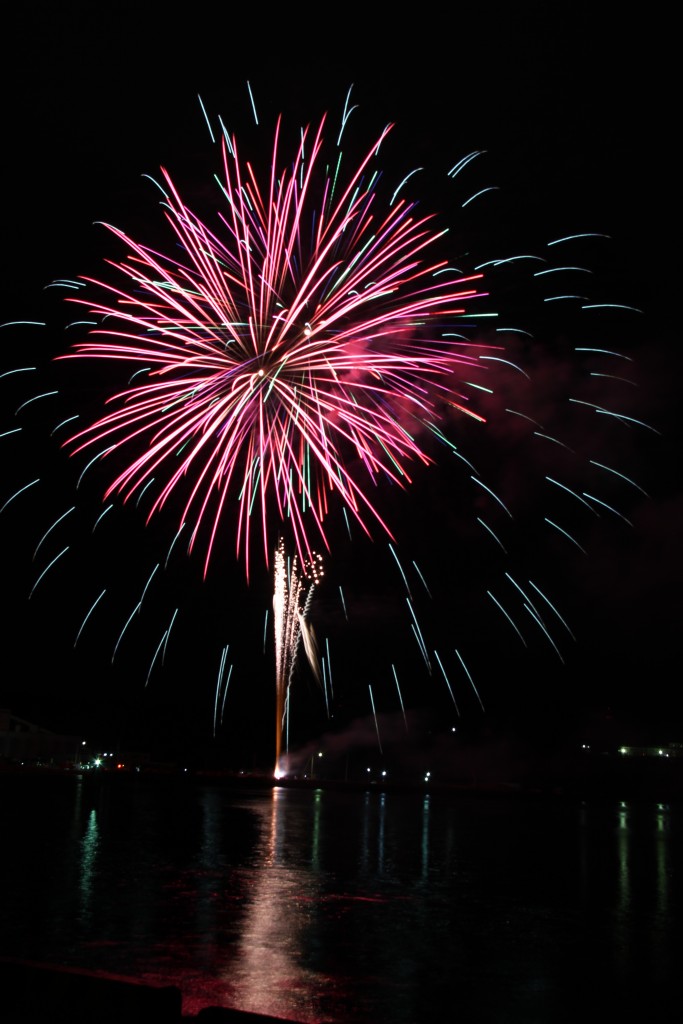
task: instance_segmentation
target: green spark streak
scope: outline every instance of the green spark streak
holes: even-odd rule
[[[545,262],[544,258],[534,255],[526,254],[506,258],[504,259],[495,259],[489,260],[474,267],[476,271],[478,271],[486,268],[492,266],[496,267],[523,260],[532,260],[541,262]]]
[[[449,680],[440,657],[438,651],[434,650],[434,654],[440,667],[447,686],[457,714],[460,716],[460,712]]]
[[[630,484],[643,494],[646,498],[650,495],[634,481],[630,478],[612,468],[590,459],[590,463],[608,472],[612,473]]]
[[[532,617],[544,634],[555,651],[562,664],[565,664],[564,660],[557,646],[553,640],[544,624],[534,608],[524,603],[524,608]]]
[[[142,602],[140,601],[134,608],[122,629],[113,651],[112,656],[112,664],[113,664],[118,648],[127,629],[135,615],[139,610]]]
[[[532,601],[522,588],[507,571],[505,575],[508,580],[513,584],[525,600],[530,606],[534,613],[540,621],[540,615],[537,610],[534,606]]]
[[[611,416],[623,422],[630,423],[641,426],[661,437],[661,432],[643,421],[625,415],[620,413],[612,412],[608,410],[596,407],[596,411],[600,414]]]
[[[455,652],[465,672],[483,712],[485,709],[479,693],[475,685],[471,675],[459,651],[456,648]]]
[[[336,166],[333,173],[332,179],[332,183],[330,191],[330,203],[331,203],[335,193],[338,178],[342,159],[342,154],[340,150],[338,157]]]
[[[472,151],[471,153],[461,159],[447,172],[447,176],[454,178],[461,171],[474,159],[486,152],[487,151]]]
[[[604,308],[619,309],[640,313],[644,312],[638,308],[627,305],[614,303],[601,303],[599,304],[590,304],[582,306],[582,309],[600,309]]]
[[[247,86],[255,122],[258,126],[258,118],[254,99],[251,87],[250,82],[247,82]]]
[[[600,505],[610,511],[624,521],[628,525],[632,527],[633,523],[611,506],[586,492],[583,492],[586,498]]]
[[[426,648],[416,616],[409,597],[406,597],[406,601],[408,605],[410,612],[414,622],[414,628],[418,637],[420,646],[423,652],[426,663],[431,672],[431,667]]]
[[[507,550],[489,525],[483,521],[479,516],[476,521],[480,523],[480,525],[484,527],[498,544],[502,548],[503,552],[507,554]]]
[[[327,663],[329,679],[329,684],[330,694],[333,698],[334,693],[333,688],[333,682],[331,666],[331,659],[329,645],[329,638],[326,637],[325,641],[325,645],[327,653]]]
[[[323,692],[325,701],[326,713],[329,720],[330,717],[330,710],[328,690],[328,672],[325,658],[324,656],[319,660],[321,661],[322,679]]]
[[[553,437],[549,435],[540,432],[536,430],[533,435],[542,439],[548,440],[564,448],[573,454],[576,454],[574,450],[564,443]]]
[[[33,559],[34,561],[41,546],[49,535],[65,517],[75,510],[75,506],[73,506],[60,516],[48,529],[43,536],[34,550]]]
[[[233,665],[230,665],[227,678],[225,682],[223,694],[223,699],[221,705],[220,725],[222,724],[225,705],[229,684],[232,675],[233,669]]]
[[[357,108],[355,105],[349,109],[349,102],[352,90],[350,87],[345,100],[340,129],[337,139],[337,146],[340,145],[342,134],[344,130],[351,113]]]
[[[634,381],[617,375],[602,373],[591,371],[588,376],[618,381],[624,383],[626,383],[634,387],[638,386]]]
[[[98,459],[103,458],[116,447],[111,445],[108,449],[95,455],[86,465],[80,475],[77,482],[76,487],[78,489],[86,472]]]
[[[166,569],[174,547],[180,536],[180,535],[186,524],[183,522],[179,528],[169,548],[165,562],[164,569]]]
[[[43,391],[42,394],[35,394],[33,398],[29,398],[25,401],[22,402],[14,414],[14,416],[18,416],[21,411],[25,409],[34,401],[38,401],[39,398],[51,398],[55,394],[59,394],[59,391]]]
[[[510,512],[499,497],[476,476],[471,476],[471,479],[485,490],[493,497],[508,515],[511,518],[513,518]]]
[[[547,243],[547,246],[550,247],[568,241],[585,238],[593,238],[591,237],[609,239],[611,236],[599,233],[592,232],[590,233],[581,233],[563,237]]]
[[[581,352],[585,352],[608,355],[623,359],[633,363],[633,359],[619,352],[590,347],[577,347],[574,351]]]
[[[69,550],[68,544],[48,565],[39,576],[33,586],[29,595],[29,599],[30,599],[39,583],[54,564]]]
[[[17,497],[25,491],[39,482],[39,478],[37,478],[17,491],[8,499],[5,502],[0,509],[0,513]]]
[[[381,744],[381,740],[378,725],[372,689],[371,685],[369,685],[370,700],[374,719],[380,753],[383,753]]]
[[[537,421],[526,415],[516,410],[507,407],[504,411],[510,414],[518,416],[524,419],[533,424],[541,429],[541,425]]]
[[[416,563],[413,559],[412,563],[419,576],[422,583],[427,593],[431,598],[432,596],[423,574]]]
[[[419,630],[414,623],[411,623],[411,629],[420,649],[427,668],[431,675],[432,669],[427,651],[423,640]]]
[[[157,564],[152,571],[143,590],[143,592],[140,601],[140,605],[143,602],[147,591],[151,583],[152,579],[159,568],[161,564],[157,563]]]
[[[144,494],[149,487],[152,486],[154,482],[154,478],[151,478],[139,493],[136,503],[136,508],[138,508],[141,500]]]
[[[575,538],[557,524],[548,518],[546,516],[544,520],[550,525],[557,530],[573,543],[584,555],[588,553],[585,550],[575,539]]]
[[[467,200],[461,204],[463,209],[480,196],[488,192],[492,191],[499,190],[499,186],[490,186],[482,189],[473,195]]]
[[[174,612],[170,623],[168,628],[166,632],[166,636],[163,649],[162,658],[162,665],[163,665],[166,653],[169,636],[179,610],[177,607]]]
[[[585,499],[569,488],[546,475],[546,480],[562,489],[582,503],[586,507],[595,515],[599,515],[596,511]]]
[[[521,632],[508,613],[493,594],[487,590],[486,593],[494,602],[499,609],[506,617],[519,637],[525,647],[528,647]]]
[[[533,581],[529,580],[530,584],[544,600],[557,617],[574,641],[576,638],[566,622],[555,607],[547,597]]]
[[[106,592],[106,587],[92,605],[90,609],[87,613],[83,621],[74,641],[74,648],[75,648],[86,624],[97,605],[104,596]]]
[[[67,424],[79,419],[79,415],[74,415],[67,418],[59,423],[54,427],[50,433],[50,436],[54,436],[57,432],[59,430]]]
[[[169,630],[167,629],[162,636],[160,641],[156,649],[152,659],[150,665],[146,679],[145,686],[149,684],[150,677],[156,660],[164,644],[168,637]]]
[[[0,374],[0,379],[9,376],[19,373],[31,371],[36,371],[38,367],[32,367],[28,366],[26,367],[21,367],[6,371]],[[13,322],[16,323],[37,323],[36,322],[28,322]],[[4,327],[10,324],[2,324],[0,326]],[[45,324],[41,322],[40,326],[45,326]]]
[[[578,271],[593,274],[593,271],[589,270],[589,269],[577,266],[562,266],[545,269],[541,271],[536,272],[532,275],[536,277],[563,271]]]
[[[104,509],[98,517],[93,526],[92,534],[94,533],[96,528],[102,520],[105,515],[113,509],[113,504],[110,504]]]
[[[198,98],[200,106],[206,122],[209,133],[212,143],[215,143],[216,140],[214,136],[208,116],[203,102],[200,95],[198,95]]]
[[[395,667],[392,663],[392,670],[398,694],[405,725],[406,727],[406,731],[408,731],[408,728],[405,710],[399,683]]]
[[[388,546],[391,553],[395,560],[405,584],[405,586],[409,596],[412,596],[408,582],[404,571],[401,565],[397,555],[392,545],[389,542]]]
[[[390,206],[393,206],[394,201],[398,193],[401,189],[412,176],[420,171],[425,169],[422,167],[418,167],[413,170],[407,174],[398,186],[394,192],[389,203]]]
[[[217,680],[214,711],[214,719],[213,734],[215,738],[218,718],[218,702],[220,698],[222,687],[226,661],[229,648],[228,644],[222,652]],[[232,672],[232,665],[223,692],[223,699],[221,709],[221,722],[231,672]]]
[[[499,357],[487,356],[482,356],[480,361],[492,361],[500,364],[509,366],[519,372],[529,380],[531,379],[527,373],[517,365],[507,360],[505,360]]]

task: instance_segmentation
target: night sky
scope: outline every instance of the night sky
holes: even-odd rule
[[[364,142],[396,122],[385,174],[395,183],[417,166],[414,196],[449,227],[454,257],[474,263],[546,251],[546,242],[574,233],[606,235],[566,248],[561,261],[591,268],[588,298],[637,308],[592,319],[571,303],[549,306],[529,271],[490,274],[491,303],[532,335],[510,339],[506,357],[528,373],[500,372],[494,396],[481,399],[488,425],[451,424],[458,446],[514,513],[511,522],[445,448],[432,447],[436,465],[419,471],[409,492],[381,486],[375,498],[391,517],[398,555],[429,647],[444,659],[457,710],[433,655],[431,677],[417,648],[400,571],[380,530],[368,542],[355,527],[351,543],[339,515],[330,527],[335,544],[310,613],[319,641],[329,645],[333,690],[330,709],[303,666],[294,681],[292,728],[299,743],[370,720],[369,686],[386,733],[403,719],[392,667],[396,667],[406,708],[432,715],[440,727],[542,730],[557,737],[607,717],[661,741],[683,740],[678,639],[681,606],[680,341],[672,307],[677,184],[673,182],[671,27],[619,20],[597,23],[588,5],[524,4],[451,14],[447,23],[422,4],[413,15],[368,27],[363,8],[330,9],[318,24],[269,19],[265,12],[216,19],[215,7],[199,3],[177,16],[83,7],[13,12],[4,28],[9,61],[3,61],[3,322],[45,320],[47,327],[3,327],[2,370],[37,365],[39,369],[1,379],[2,431],[22,430],[1,439],[4,472],[0,505],[31,483],[1,511],[4,604],[0,704],[51,729],[96,734],[112,744],[239,751],[238,759],[257,761],[273,747],[273,639],[263,631],[273,581],[261,565],[247,587],[230,535],[221,550],[221,563],[203,583],[201,560],[175,557],[155,577],[139,613],[121,635],[156,563],[163,563],[177,528],[172,508],[145,529],[143,509],[117,508],[93,531],[107,479],[92,471],[76,491],[83,464],[67,458],[49,431],[71,410],[96,409],[108,393],[106,372],[56,371],[51,359],[70,345],[63,291],[45,287],[55,280],[105,272],[113,241],[97,221],[111,222],[144,241],[155,241],[161,220],[157,190],[145,176],[167,167],[188,202],[206,203],[218,165],[198,100],[236,132],[267,146],[277,113],[293,128],[329,113],[337,126],[350,85],[357,108],[346,131]],[[561,617],[544,606],[552,643],[523,611],[511,577],[525,588],[538,583]],[[232,669],[223,718],[214,735],[214,696],[224,646]],[[598,514],[548,481],[548,477],[615,503]],[[455,185],[444,172],[474,150],[482,153]],[[617,349],[625,359],[577,359],[577,347]],[[587,401],[616,410],[642,424],[595,416]],[[542,427],[546,441],[531,436],[528,421],[503,412],[521,408]],[[493,593],[523,627],[525,646],[491,598]],[[163,661],[149,664],[177,608]],[[105,596],[73,648],[83,617],[104,588]],[[480,515],[497,527],[506,555],[476,520]],[[251,83],[261,124],[255,133],[246,81]],[[563,524],[578,544],[548,526],[547,517]],[[461,654],[485,709],[484,714],[455,651]],[[69,550],[41,580],[41,573],[68,544]],[[491,190],[463,209],[462,202],[482,189]],[[633,483],[595,467],[609,464]],[[29,401],[58,383],[59,394]],[[585,373],[623,375],[622,382]]]

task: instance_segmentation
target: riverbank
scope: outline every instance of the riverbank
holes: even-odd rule
[[[355,779],[296,777],[275,778],[272,774],[215,769],[186,769],[175,766],[147,767],[136,770],[69,768],[46,765],[25,765],[6,762],[0,766],[0,784],[24,780],[79,780],[89,787],[153,784],[208,785],[251,790],[275,789],[332,790],[353,793],[396,793],[466,797],[562,797],[584,799],[602,798],[672,800],[683,799],[683,758],[631,757],[596,755],[581,758],[560,770],[552,766],[541,766],[521,779],[487,778],[466,780],[425,778],[415,780],[382,777]]]

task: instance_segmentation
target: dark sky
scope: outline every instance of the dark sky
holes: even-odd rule
[[[442,454],[407,494],[378,496],[395,518],[396,545],[430,651],[439,650],[457,701],[459,717],[432,652],[430,676],[417,650],[401,577],[384,537],[347,543],[341,530],[311,612],[320,641],[330,644],[334,721],[328,723],[324,701],[302,669],[292,713],[300,741],[370,712],[369,686],[380,715],[400,712],[392,665],[397,667],[406,704],[433,708],[443,723],[481,720],[479,705],[455,652],[460,652],[492,720],[573,725],[606,714],[681,736],[683,713],[678,670],[681,490],[678,406],[681,354],[672,305],[677,186],[673,181],[671,26],[595,16],[589,5],[523,4],[443,15],[429,9],[367,25],[365,8],[332,9],[316,22],[241,13],[237,21],[200,2],[181,15],[87,8],[15,10],[4,30],[13,61],[3,61],[3,322],[47,319],[47,328],[3,327],[2,369],[36,364],[38,371],[0,381],[4,430],[23,429],[3,439],[3,503],[24,485],[39,480],[0,513],[6,560],[1,704],[67,731],[95,728],[140,743],[149,731],[213,741],[214,696],[222,649],[234,666],[218,740],[250,750],[272,737],[272,640],[263,636],[272,583],[265,569],[248,587],[227,543],[224,566],[202,584],[200,563],[176,561],[155,577],[141,610],[121,634],[157,562],[163,561],[177,524],[162,518],[145,530],[139,509],[118,510],[93,533],[104,481],[93,477],[75,491],[80,466],[66,460],[49,432],[66,409],[106,396],[106,381],[59,377],[61,394],[21,405],[54,385],[50,359],[68,346],[60,297],[46,284],[98,271],[110,243],[97,221],[108,221],[140,237],[159,227],[157,192],[146,178],[165,165],[188,195],[204,196],[216,166],[198,98],[233,130],[254,136],[247,81],[251,83],[265,140],[279,112],[294,127],[329,112],[336,125],[349,87],[358,108],[348,126],[366,139],[396,121],[391,180],[423,166],[421,202],[448,222],[456,253],[480,261],[543,251],[548,241],[584,231],[609,236],[567,248],[562,259],[591,268],[589,297],[638,308],[596,320],[544,304],[529,275],[492,275],[493,299],[510,317],[534,330],[534,343],[511,339],[507,354],[530,374],[502,373],[486,408],[487,430],[458,427],[457,443],[514,512],[513,522]],[[552,600],[558,615],[539,599],[553,642],[534,624],[519,595],[532,581]],[[483,152],[453,191],[446,190],[444,171],[475,149]],[[598,515],[546,477],[614,503]],[[513,405],[538,421],[549,440],[542,441],[501,410]],[[647,425],[600,417],[571,399],[601,403]],[[484,515],[505,536],[506,558],[477,522]],[[582,346],[617,350],[628,359],[576,357]],[[525,646],[493,602],[493,593],[523,627]],[[149,663],[177,608],[163,663]],[[84,615],[104,588],[107,594],[74,647]],[[463,199],[486,187],[492,190],[463,211]],[[583,550],[547,524],[563,522]],[[627,483],[594,464],[609,465],[634,481]],[[39,575],[68,544],[69,550],[41,580]],[[623,375],[623,383],[591,374]]]

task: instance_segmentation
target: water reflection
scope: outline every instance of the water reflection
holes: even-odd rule
[[[616,837],[616,847],[618,868],[617,873],[618,908],[622,917],[628,916],[630,906],[631,894],[629,852],[630,842],[629,819],[629,811],[628,804],[622,801],[619,806],[618,815],[618,825]]]
[[[92,907],[93,887],[94,874],[99,844],[99,831],[96,809],[91,809],[89,814],[85,833],[81,841],[80,875],[79,880],[80,907],[81,916],[86,922],[90,915]]]
[[[629,991],[639,977],[648,976],[653,1000],[670,985],[672,974],[672,906],[680,895],[673,885],[674,872],[672,819],[673,811],[668,804],[626,800],[613,804],[611,825],[603,807],[582,806],[579,816],[581,840],[580,855],[580,879],[583,910],[589,921],[602,920],[604,942],[612,961],[616,990]]]
[[[583,1000],[577,977],[616,1014],[616,999],[629,1010],[641,985],[648,997],[646,1019],[651,1019],[677,969],[674,948],[683,906],[680,872],[683,819],[680,806],[639,802],[572,802],[516,799],[449,799],[437,794],[355,793],[286,789],[228,790],[219,786],[131,782],[96,790],[4,792],[4,819],[15,825],[2,834],[6,884],[1,905],[0,954],[112,972],[181,988],[186,1016],[212,1004],[306,1022],[421,1024],[444,1021],[443,1005],[450,1005],[463,1021],[571,1021],[583,1018],[574,1003]]]
[[[230,950],[222,972],[226,986],[240,1007],[248,1011],[289,1017],[302,1021],[316,1021],[322,992],[322,978],[302,965],[302,949],[306,943],[306,934],[313,926],[320,888],[316,881],[320,865],[322,793],[315,794],[309,840],[311,872],[287,862],[287,821],[283,805],[286,793],[275,787],[269,804],[259,808],[261,833],[254,865],[246,890],[246,904],[237,946]]]
[[[656,811],[656,849],[657,909],[660,916],[664,915],[669,905],[669,882],[671,871],[670,854],[671,856],[670,844],[666,841],[670,827],[670,808],[664,804],[658,804]]]
[[[422,822],[421,845],[421,856],[422,870],[421,875],[423,882],[428,875],[429,865],[429,821],[430,799],[429,795],[425,795],[422,807]]]

